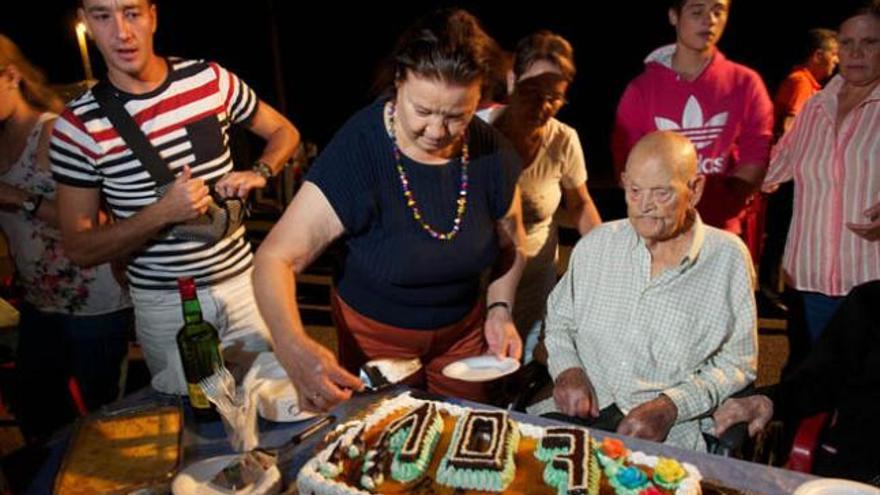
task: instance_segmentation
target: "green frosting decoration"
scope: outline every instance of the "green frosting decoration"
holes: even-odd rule
[[[389,440],[389,448],[394,454],[391,466],[391,478],[402,483],[407,483],[415,480],[424,475],[430,463],[433,454],[443,429],[443,421],[438,413],[428,420],[432,421],[427,430],[424,443],[418,452],[417,458],[413,462],[408,462],[401,459],[400,452],[414,427],[403,428],[391,436]]]
[[[458,420],[448,449],[441,461],[436,473],[436,481],[441,484],[456,488],[484,491],[503,492],[514,479],[516,469],[514,458],[520,439],[520,432],[515,423],[509,420],[506,413],[481,411],[473,411]],[[504,424],[505,438],[501,450],[498,469],[488,468],[481,469],[461,466],[474,458],[456,458],[457,453],[464,439],[465,429],[475,421],[483,421],[482,415],[498,420]],[[481,462],[489,462],[486,458]],[[473,463],[480,463],[478,459]]]
[[[341,466],[337,464],[328,462],[320,463],[319,470],[320,474],[327,479],[332,479],[336,477],[340,474],[341,470]]]
[[[557,495],[566,495],[573,493],[598,495],[598,479],[601,474],[598,470],[597,460],[592,456],[592,442],[588,431],[580,428],[572,427],[551,427],[546,429],[544,434],[535,451],[535,457],[545,463],[543,474],[543,479],[550,486],[556,488]]]
[[[347,450],[347,454],[350,459],[354,459],[360,455],[360,451],[357,446],[353,445],[350,445]]]

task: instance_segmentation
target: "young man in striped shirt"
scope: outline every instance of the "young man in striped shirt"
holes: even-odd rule
[[[294,152],[300,138],[292,123],[259,99],[243,81],[215,63],[161,57],[153,51],[153,35],[157,26],[156,7],[152,0],[82,0],[79,12],[108,67],[107,79],[117,97],[177,178],[161,196],[155,180],[113,127],[91,90],[71,102],[54,127],[50,151],[54,176],[58,183],[59,219],[66,252],[77,263],[88,266],[128,256],[128,278],[135,309],[138,336],[157,390],[168,393],[186,393],[175,341],[176,333],[183,324],[175,282],[181,277],[196,277],[205,317],[216,325],[225,345],[243,346],[245,350],[256,351],[269,349],[269,333],[254,303],[251,283],[252,255],[243,226],[214,244],[178,238],[168,229],[204,214],[211,200],[210,187],[221,197],[246,197],[251,190],[261,188]],[[233,171],[228,132],[230,124],[241,124],[268,142],[253,170]],[[99,222],[99,208],[103,198],[118,221],[109,224]]]

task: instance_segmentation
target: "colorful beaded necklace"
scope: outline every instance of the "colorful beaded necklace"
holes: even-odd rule
[[[396,112],[395,102],[391,101],[386,107],[387,115],[387,131],[392,142],[397,171],[407,206],[411,209],[413,217],[418,224],[433,238],[443,241],[449,241],[455,238],[460,231],[463,218],[466,210],[468,190],[468,170],[469,156],[467,140],[465,136],[461,152],[461,184],[457,201],[456,214],[452,229],[447,232],[439,232],[426,222],[410,187],[408,177],[402,163],[401,154],[396,137],[394,127]]]

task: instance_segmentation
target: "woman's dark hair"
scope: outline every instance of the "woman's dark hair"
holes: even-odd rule
[[[677,14],[681,14],[681,12],[687,1],[688,0],[671,0],[669,3],[669,9],[674,10]],[[728,8],[729,8],[733,0],[728,0]]]
[[[77,5],[79,8],[83,8],[84,6],[84,0],[77,0]],[[147,0],[148,5],[155,5],[157,1],[158,0]]]
[[[395,81],[405,77],[409,71],[421,76],[458,84],[467,84],[477,81],[487,81],[495,59],[500,50],[497,44],[482,28],[478,20],[469,12],[459,9],[443,9],[432,12],[411,26],[399,39],[391,57],[391,72]]]
[[[680,14],[683,7],[687,0],[672,0],[669,4],[669,8],[673,10],[677,13]]]
[[[865,15],[873,16],[880,21],[880,0],[863,0],[858,2],[857,6],[846,11],[841,20],[841,24],[846,21],[854,17]]]
[[[514,75],[518,78],[535,62],[542,60],[555,64],[560,70],[564,78],[570,82],[574,79],[576,71],[574,60],[574,51],[570,43],[564,37],[547,30],[541,30],[519,41],[516,47],[513,67]]]
[[[500,48],[496,57],[495,56],[491,66],[487,80],[483,83],[481,103],[490,103],[507,104],[509,101],[508,86],[508,75],[513,72],[513,65],[514,55],[510,52]]]

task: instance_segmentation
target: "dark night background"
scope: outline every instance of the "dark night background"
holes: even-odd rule
[[[277,107],[280,103],[273,66],[271,24],[277,25],[287,115],[299,128],[305,138],[323,146],[349,115],[372,99],[371,86],[376,69],[406,25],[436,6],[458,5],[472,11],[503,46],[512,49],[517,39],[537,29],[549,28],[568,38],[575,46],[578,76],[568,95],[570,103],[558,116],[578,129],[585,148],[593,186],[611,180],[609,134],[615,106],[627,82],[641,70],[643,58],[654,48],[674,40],[674,33],[667,20],[667,2],[660,0],[613,2],[536,2],[544,8],[513,2],[378,2],[346,3],[330,1],[298,2],[255,0],[229,2],[201,0],[158,0],[159,26],[155,41],[157,53],[216,60],[245,79],[263,99]],[[729,58],[757,69],[772,93],[797,58],[799,37],[810,27],[836,27],[851,1],[735,0],[720,48]],[[52,83],[70,83],[84,78],[74,29],[76,0],[23,1],[5,0],[0,17],[0,31],[12,38],[32,61],[44,69]],[[96,75],[104,72],[98,52],[91,48]]]

